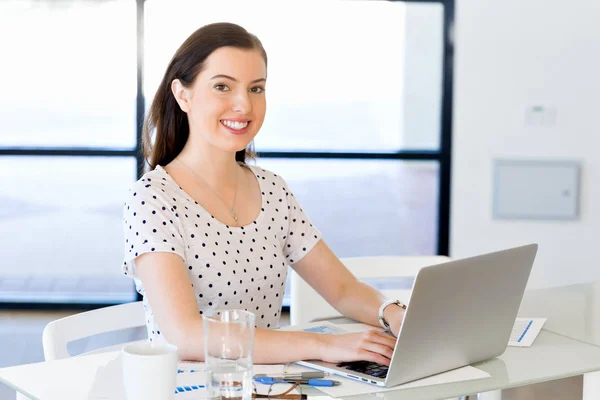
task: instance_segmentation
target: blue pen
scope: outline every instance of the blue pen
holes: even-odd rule
[[[341,384],[339,381],[322,379],[305,379],[295,380],[293,379],[277,380],[271,377],[258,377],[253,379],[256,380],[254,381],[264,384],[270,385],[276,383],[295,383],[299,382],[306,385],[313,386],[329,387],[333,386],[337,386]]]

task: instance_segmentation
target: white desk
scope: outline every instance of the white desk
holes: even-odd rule
[[[600,371],[600,282],[588,284],[575,285],[527,292],[519,312],[521,317],[545,317],[549,319],[531,348],[509,347],[502,356],[474,365],[490,374],[491,378],[486,379],[377,393],[377,396],[390,400],[447,398],[519,386]],[[34,399],[57,400],[86,398],[98,367],[114,356],[114,353],[106,353],[49,362],[31,364],[0,369],[0,381]],[[591,398],[600,398],[592,389],[584,389],[584,396]],[[592,378],[594,382],[598,382],[600,372],[584,375]],[[348,397],[352,399],[374,399],[371,395]]]
[[[509,348],[502,356],[474,365],[491,374],[492,378],[432,386],[378,393],[377,396],[392,400],[410,400],[447,398],[563,378],[600,370],[600,348],[548,332],[542,331],[531,348]],[[49,400],[86,399],[94,378],[97,367],[115,356],[114,352],[72,358],[68,359],[24,365],[0,369],[0,380],[33,399]],[[372,395],[350,396],[351,399],[357,398],[372,399]]]
[[[536,290],[526,292],[518,316],[529,317],[544,317],[548,319],[544,326],[545,330],[598,346],[600,346],[600,282],[580,284]]]
[[[588,344],[600,347],[600,282],[573,285],[530,291],[526,293],[519,311],[519,316],[528,317],[544,317],[548,319],[544,326],[544,330],[568,337]],[[584,382],[583,395],[584,399],[600,399],[600,372],[584,375]]]

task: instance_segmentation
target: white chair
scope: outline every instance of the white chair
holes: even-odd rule
[[[63,359],[71,357],[67,347],[70,342],[100,334],[146,326],[143,303],[139,301],[120,305],[107,307],[80,313],[53,321],[47,324],[43,331],[42,339],[45,361]],[[105,347],[84,353],[82,354],[91,354],[119,350],[128,342],[124,342],[119,344]],[[15,400],[31,400],[26,396],[17,392]]]
[[[414,278],[422,267],[450,261],[450,257],[442,256],[375,256],[371,257],[363,257],[341,258],[342,263],[359,279],[364,280],[375,278]],[[330,318],[339,317],[340,313],[331,306],[293,270],[290,280],[290,323],[294,325]],[[410,289],[393,290],[381,290],[387,296],[397,298],[402,301],[407,302],[410,295]]]
[[[72,357],[67,348],[69,342],[105,333],[140,327],[145,327],[146,323],[142,301],[119,305],[107,307],[80,313],[53,321],[47,324],[43,331],[42,340],[45,360],[48,361]],[[117,350],[121,348],[125,343],[107,347],[84,353],[89,354]]]

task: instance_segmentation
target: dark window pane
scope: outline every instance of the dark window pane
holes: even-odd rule
[[[324,240],[338,257],[372,256],[377,255],[435,255],[437,251],[437,239],[439,170],[437,162],[418,161],[317,160],[260,159],[257,164],[284,177],[313,224],[322,232]],[[283,303],[289,306],[289,277]]]

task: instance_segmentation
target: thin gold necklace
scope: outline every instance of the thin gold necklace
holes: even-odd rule
[[[178,158],[174,158],[179,162],[194,175],[195,178],[203,182],[223,204],[229,211],[231,216],[235,222],[234,226],[238,226],[238,214],[234,207],[235,207],[236,197],[237,196],[238,180],[239,180],[237,170],[236,173],[236,179],[233,199],[231,207],[227,206],[227,204],[219,194],[209,185],[207,181],[198,175],[186,164]]]

